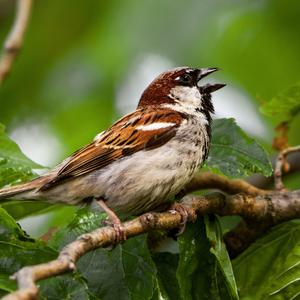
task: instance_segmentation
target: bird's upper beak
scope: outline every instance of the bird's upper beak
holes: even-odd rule
[[[215,83],[217,84],[206,84],[203,86],[199,86],[199,89],[201,93],[209,94],[227,85],[225,84]],[[198,69],[198,81],[199,81],[208,75],[219,70],[219,68],[200,68],[202,69]]]

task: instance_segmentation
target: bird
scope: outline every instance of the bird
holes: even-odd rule
[[[141,95],[136,110],[126,115],[114,123],[111,127],[97,135],[91,143],[78,150],[51,170],[29,182],[1,189],[0,194],[0,199],[26,199],[46,201],[52,203],[62,203],[74,205],[88,204],[95,202],[106,212],[116,233],[116,238],[126,240],[118,214],[137,215],[153,210],[161,205],[172,202],[202,165],[208,156],[211,140],[211,125],[214,108],[212,102],[211,93],[226,85],[219,83],[199,85],[199,81],[208,75],[219,70],[218,68],[202,68],[178,67],[162,73],[151,82]]]

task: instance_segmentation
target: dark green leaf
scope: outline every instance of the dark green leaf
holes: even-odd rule
[[[55,258],[58,254],[58,252],[47,246],[44,242],[30,238],[4,209],[0,208],[0,275],[0,291],[9,292],[16,288],[16,284],[8,279],[9,276],[24,266],[37,264],[49,261]],[[66,299],[72,297],[72,299],[88,299],[87,286],[85,282],[81,279],[79,274],[69,275],[57,277],[50,280],[46,280],[41,283],[42,287],[41,292],[41,299]],[[64,298],[56,297],[60,287],[64,292],[61,294],[67,296]],[[86,294],[86,298],[82,296]]]
[[[299,299],[300,292],[300,220],[294,220],[279,225],[273,228],[269,233],[258,240],[253,244],[244,252],[233,261],[233,267],[239,292],[241,299]]]
[[[48,279],[39,283],[40,288],[41,300],[47,300],[68,299],[87,300],[91,299],[85,279],[77,272],[71,274],[67,274]]]
[[[177,272],[177,277],[180,289],[181,298],[185,300],[208,299],[238,299],[234,285],[234,279],[232,276],[232,272],[229,266],[230,262],[227,256],[222,249],[219,231],[220,225],[214,225],[210,223],[207,231],[203,219],[199,218],[194,224],[189,224],[182,236],[178,238],[180,253],[180,257]],[[208,239],[206,230],[209,234],[211,241]],[[218,222],[216,218],[210,222]]]
[[[113,250],[105,249],[98,249],[91,252],[82,257],[78,262],[77,267],[81,274],[86,278],[89,291],[96,296],[102,299],[151,299],[157,287],[156,274],[156,269],[147,246],[145,235],[131,238],[122,245],[116,246]],[[71,224],[66,228],[57,233],[55,237],[49,243],[61,247],[72,240],[79,235],[99,227],[104,219],[105,215],[83,209],[78,211],[77,215]]]
[[[300,111],[300,81],[298,83],[289,88],[278,95],[265,104],[260,108],[261,112],[270,117],[275,118],[280,122],[287,121],[291,121]]]
[[[77,210],[75,215],[72,221],[66,227],[62,228],[49,240],[48,244],[54,248],[60,249],[67,244],[73,241],[80,235],[84,233],[89,232],[99,227],[105,219],[106,215],[102,213],[92,211],[88,208],[82,208]]]
[[[152,257],[156,265],[158,276],[159,291],[161,294],[163,299],[169,300],[176,299],[180,299],[179,287],[178,282],[176,276],[176,271],[178,266],[179,254],[174,254],[167,252],[162,253],[155,253]]]
[[[223,235],[219,219],[217,216],[205,216],[206,234],[211,246],[209,251],[214,255],[218,265],[219,269],[223,276],[225,285],[231,296],[231,299],[239,299],[235,280],[230,259],[225,245],[222,238]]]
[[[4,283],[6,277],[6,282],[5,286],[7,287],[6,291],[9,291],[15,287],[14,283],[9,284],[8,277],[22,267],[26,265],[31,265],[47,261],[52,259],[58,254],[54,250],[46,246],[43,242],[34,240],[29,237],[25,233],[8,213],[4,209],[0,208],[0,273],[2,277],[0,282]],[[2,285],[0,289],[4,289]]]
[[[17,183],[23,181],[25,181],[32,178],[34,174],[33,175],[32,169],[41,169],[42,167],[29,159],[23,154],[18,146],[4,133],[5,128],[0,122],[0,187],[9,184]]]
[[[210,248],[209,243],[206,237],[204,220],[199,218],[194,224],[189,224],[182,235],[178,239],[180,254],[179,263],[177,271],[177,277],[180,289],[181,298],[186,300],[209,299],[219,299],[214,286],[215,281],[214,262],[209,251]]]
[[[144,235],[129,239],[122,247],[122,259],[125,277],[125,282],[130,295],[130,299],[151,299],[153,293],[156,288],[156,279],[157,271],[154,263],[151,256],[147,243],[147,235]]]
[[[213,134],[211,147],[207,163],[208,167],[209,167],[231,177],[239,177],[248,176],[254,173],[260,173],[266,176],[270,176],[272,172],[271,164],[265,151],[255,140],[247,135],[236,123],[234,119],[218,119],[213,121],[212,132]]]

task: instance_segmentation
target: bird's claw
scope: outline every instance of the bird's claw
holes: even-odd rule
[[[126,236],[125,229],[121,222],[119,223],[114,223],[112,224],[115,231],[115,244],[120,243],[121,243],[125,242],[127,238]]]
[[[109,226],[113,227],[113,228],[115,232],[115,236],[114,245],[119,244],[117,243],[122,243],[127,240],[127,239],[124,227],[121,222],[113,222],[109,219],[105,219],[107,220],[103,220],[102,223],[105,226]]]
[[[185,230],[187,221],[189,220],[189,212],[187,208],[183,205],[179,203],[173,203],[170,208],[169,211],[169,212],[174,213],[179,213],[181,216],[181,220],[180,225],[178,229],[178,231],[176,235],[177,236],[181,235]]]

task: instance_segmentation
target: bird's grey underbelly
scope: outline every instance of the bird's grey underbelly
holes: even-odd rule
[[[199,125],[191,129],[191,125],[178,131],[175,137],[164,145],[158,148],[150,150],[143,150],[121,159],[102,169],[86,176],[80,180],[75,179],[71,191],[67,185],[62,185],[50,191],[48,196],[55,201],[58,194],[67,188],[70,190],[63,193],[70,203],[76,204],[86,197],[102,197],[106,200],[109,207],[118,213],[137,214],[148,211],[173,198],[191,178],[203,160],[205,144],[209,141],[204,127]]]

